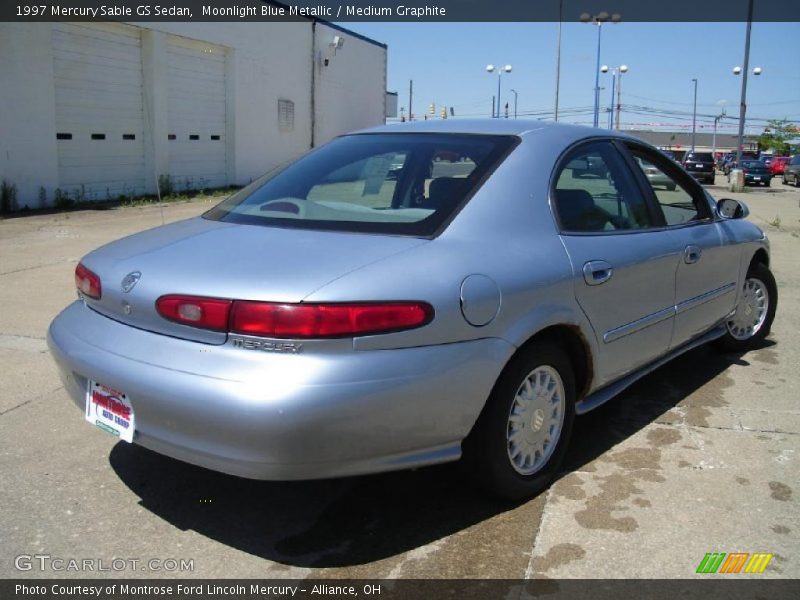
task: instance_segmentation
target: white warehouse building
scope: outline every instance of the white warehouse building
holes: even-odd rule
[[[344,132],[385,122],[387,46],[329,23],[312,20],[292,23],[0,23],[0,179],[16,187],[18,208],[50,206],[59,195],[96,200],[156,192],[156,182],[167,177],[175,190],[244,185],[272,168]]]

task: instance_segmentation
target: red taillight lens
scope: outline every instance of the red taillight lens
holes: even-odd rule
[[[168,295],[160,297],[156,302],[156,308],[160,315],[167,319],[183,324],[200,328],[225,331],[227,327],[229,314],[232,301],[220,299],[179,295]]]
[[[262,302],[235,301],[232,308],[230,322],[230,332],[278,338],[325,338],[344,337],[391,332],[419,327],[432,321],[434,311],[430,305],[420,302],[315,304],[282,304]]]
[[[75,273],[75,283],[78,290],[86,296],[96,300],[101,298],[102,293],[101,280],[97,275],[88,269],[81,263],[76,266]]]

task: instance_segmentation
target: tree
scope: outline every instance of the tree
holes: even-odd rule
[[[790,153],[790,145],[787,140],[797,137],[800,132],[798,126],[785,119],[777,119],[775,120],[769,120],[764,132],[759,136],[758,141],[759,147],[763,150],[772,150],[775,154],[784,155]]]

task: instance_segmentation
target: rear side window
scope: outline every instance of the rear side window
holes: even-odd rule
[[[645,200],[632,179],[627,166],[618,151],[608,142],[594,142],[573,150],[561,167],[557,176],[553,192],[554,204],[562,231],[567,232],[595,233],[652,228],[654,224]]]
[[[519,139],[513,136],[392,133],[354,135],[341,137],[302,158],[277,174],[264,177],[245,188],[205,214],[205,218],[230,222],[300,228],[431,236],[464,203]]]

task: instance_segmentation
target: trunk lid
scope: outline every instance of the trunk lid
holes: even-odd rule
[[[167,335],[213,344],[223,344],[227,338],[227,333],[204,330],[166,320],[157,313],[154,302],[165,294],[180,294],[232,299],[242,299],[296,303],[333,280],[366,265],[427,242],[418,238],[290,229],[226,223],[197,217],[140,233],[108,244],[87,255],[81,262],[102,279],[102,296],[100,300],[86,299],[88,305],[106,316],[135,327]],[[138,274],[138,280],[127,291],[123,291],[123,280],[131,273]],[[356,291],[353,300],[359,299]]]

